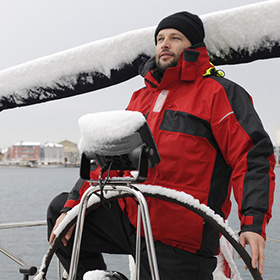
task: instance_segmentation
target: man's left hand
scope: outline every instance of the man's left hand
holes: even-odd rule
[[[258,268],[261,275],[263,275],[263,271],[265,255],[264,252],[265,246],[265,242],[264,238],[260,235],[256,233],[252,232],[242,232],[239,237],[239,241],[244,248],[245,248],[246,244],[249,244],[251,250],[252,260],[252,268],[256,268],[258,263]]]

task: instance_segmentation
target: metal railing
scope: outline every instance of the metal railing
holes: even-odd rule
[[[35,266],[32,266],[27,263],[13,253],[7,249],[0,245],[0,252],[2,253],[13,261],[20,265],[20,269],[19,270],[22,275],[23,273],[23,278],[24,280],[28,280],[30,275],[31,276],[36,275],[37,269]],[[40,221],[16,222],[14,223],[4,223],[0,224],[0,230],[14,229],[17,228],[25,228],[32,227],[45,226],[48,224],[47,223],[44,219]],[[62,279],[62,276],[61,266],[58,260],[58,279]],[[271,242],[280,243],[280,239],[270,238],[268,236],[267,241]],[[138,275],[139,273],[139,269],[137,266],[136,271]],[[139,220],[141,216],[139,214]],[[235,230],[233,231],[237,232],[239,231]],[[138,262],[137,260],[136,263]]]
[[[130,185],[129,186],[121,185],[116,185],[112,186],[104,186],[103,191],[115,191],[127,193],[133,195],[137,199],[138,203],[138,216],[136,246],[136,279],[139,280],[140,278],[140,253],[141,243],[140,239],[141,225],[141,219],[142,217],[143,226],[144,230],[149,262],[151,272],[151,276],[153,280],[160,280],[159,275],[154,245],[152,232],[148,208],[144,195],[136,188]],[[71,260],[70,267],[69,275],[69,279],[75,279],[79,256],[80,247],[82,235],[85,216],[87,208],[87,204],[90,197],[93,193],[99,192],[101,188],[98,184],[96,186],[89,188],[84,194],[80,203],[79,212],[78,214],[74,241]]]
[[[23,276],[23,280],[28,280],[30,275],[31,276],[35,275],[37,271],[37,267],[35,266],[29,265],[29,264],[25,262],[13,253],[7,249],[0,245],[0,252],[1,252],[13,261],[20,265],[19,272],[24,275]],[[0,230],[7,229],[22,228],[40,226],[44,226],[47,224],[46,221],[32,221],[28,222],[7,223],[0,224]]]

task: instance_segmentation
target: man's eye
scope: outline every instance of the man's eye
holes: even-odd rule
[[[158,42],[162,41],[164,39],[162,38],[158,38]]]

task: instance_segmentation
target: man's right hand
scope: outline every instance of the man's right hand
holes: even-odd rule
[[[57,219],[54,227],[50,236],[49,243],[50,244],[52,243],[55,237],[54,231],[55,231],[58,226],[65,217],[67,213],[62,213]],[[62,238],[62,242],[64,246],[67,246],[67,243],[70,238],[71,238],[73,230],[74,230],[75,224],[68,230],[68,231],[64,237]]]

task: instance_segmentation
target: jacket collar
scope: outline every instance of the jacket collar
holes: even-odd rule
[[[139,74],[145,78],[146,84],[153,85],[154,87],[158,87],[162,84],[172,83],[172,79],[178,82],[178,80],[185,81],[193,81],[198,77],[203,75],[211,66],[208,54],[204,43],[200,43],[184,50],[179,58],[178,63],[176,67],[172,67],[167,69],[160,83],[156,79],[153,74],[153,71],[156,69],[155,58],[151,58],[141,65],[139,69]]]

